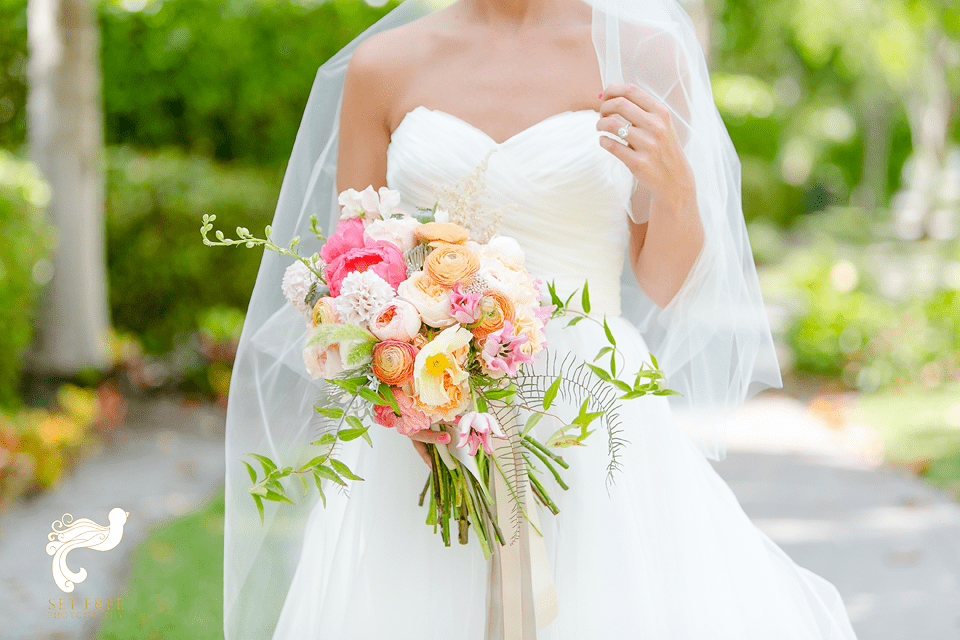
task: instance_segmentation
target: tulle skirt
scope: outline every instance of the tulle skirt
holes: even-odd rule
[[[562,472],[570,490],[561,490],[547,474],[544,482],[561,511],[557,517],[542,509],[539,516],[559,602],[559,616],[538,634],[538,640],[635,639],[654,640],[847,640],[855,638],[841,598],[832,583],[799,566],[749,520],[732,492],[686,434],[677,428],[666,397],[648,396],[622,403],[620,417],[627,444],[621,452],[622,467],[613,486],[605,484],[608,450],[605,432],[591,434],[587,446],[562,451],[571,468]],[[427,508],[416,505],[429,472],[408,439],[389,429],[375,429],[373,449],[359,440],[344,448],[343,460],[365,481],[352,483],[348,496],[328,491],[326,509],[319,502],[307,522],[299,564],[273,638],[281,640],[483,640],[489,568],[473,535],[465,547],[454,541],[449,549],[425,522]],[[607,344],[602,328],[588,321],[566,329],[556,320],[547,327],[548,347],[555,355],[570,351],[589,361]],[[649,352],[642,336],[622,317],[607,318],[621,350],[628,354],[627,373],[635,372]],[[542,442],[549,436],[550,426],[542,421],[536,428]]]

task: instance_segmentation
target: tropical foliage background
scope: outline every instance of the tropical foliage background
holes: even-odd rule
[[[34,62],[41,53],[28,37],[29,0],[0,0],[0,254],[0,502],[0,506],[44,490],[81,457],[87,443],[108,441],[122,425],[123,399],[167,392],[224,403],[233,354],[259,262],[256,252],[205,249],[198,237],[202,214],[216,214],[225,224],[258,228],[269,222],[308,94],[318,66],[396,3],[373,7],[359,0],[58,0],[90,13],[84,28],[98,38],[93,68],[101,89],[84,98],[102,118],[102,209],[93,217],[105,242],[103,275],[109,334],[101,360],[52,369],[35,346],[39,336],[57,332],[63,319],[43,305],[44,293],[68,273],[54,267],[58,254],[74,247],[73,237],[58,228],[51,197],[54,187],[38,168],[31,146],[30,90],[43,81]],[[744,210],[780,350],[787,391],[856,395],[856,418],[876,428],[889,459],[902,462],[960,495],[960,159],[960,7],[950,0],[692,0],[685,4],[700,28],[717,104],[741,158]],[[203,514],[200,548],[207,548],[218,504]],[[161,531],[147,550],[167,544]]]

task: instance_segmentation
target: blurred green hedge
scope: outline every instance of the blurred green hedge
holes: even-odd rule
[[[142,11],[128,11],[116,0],[99,0],[98,9],[101,34],[106,143],[154,147],[176,145],[184,150],[223,159],[239,159],[269,164],[283,164],[289,155],[318,67],[373,22],[396,6],[396,2],[373,8],[362,0],[338,0],[322,3],[266,2],[259,0],[149,0]],[[25,140],[26,52],[26,0],[0,0],[0,103],[0,147],[19,146]]]
[[[244,226],[255,232],[271,222],[282,178],[282,171],[233,166],[169,149],[159,152],[139,152],[127,147],[110,147],[107,151],[107,173],[106,198],[109,292],[113,323],[118,330],[136,333],[149,353],[167,353],[191,331],[205,324],[205,312],[212,307],[225,307],[245,311],[263,252],[239,247],[206,247],[199,233],[203,213],[216,214],[225,229]]]
[[[14,407],[17,403],[16,388],[22,366],[22,354],[32,340],[35,308],[42,285],[46,283],[52,274],[52,265],[49,260],[53,237],[52,228],[46,217],[46,207],[50,199],[50,191],[35,165],[0,149],[0,239],[0,313],[0,387],[0,407]]]

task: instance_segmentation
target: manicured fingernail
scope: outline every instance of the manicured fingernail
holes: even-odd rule
[[[451,438],[449,434],[447,433],[443,433],[438,437],[438,441],[445,444],[450,442]]]
[[[600,95],[599,93],[598,98],[602,98],[603,92],[600,92]]]

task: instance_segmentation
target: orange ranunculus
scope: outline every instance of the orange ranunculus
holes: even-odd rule
[[[461,244],[465,242],[469,239],[469,232],[463,227],[454,223],[430,222],[421,225],[417,227],[414,233],[418,239],[425,243],[441,242],[445,242],[453,244]]]
[[[458,283],[467,282],[479,269],[479,257],[471,250],[465,246],[446,242],[436,242],[435,247],[426,258],[423,269],[432,279],[442,286],[451,288]]]
[[[372,366],[373,372],[378,379],[389,385],[399,386],[413,379],[414,365],[417,352],[416,348],[410,343],[397,340],[385,340],[374,345],[372,356]]]
[[[506,321],[513,321],[515,317],[515,307],[511,299],[500,291],[493,289],[487,289],[478,303],[481,315],[477,325],[471,329],[475,337],[482,339],[489,334],[502,328]]]

